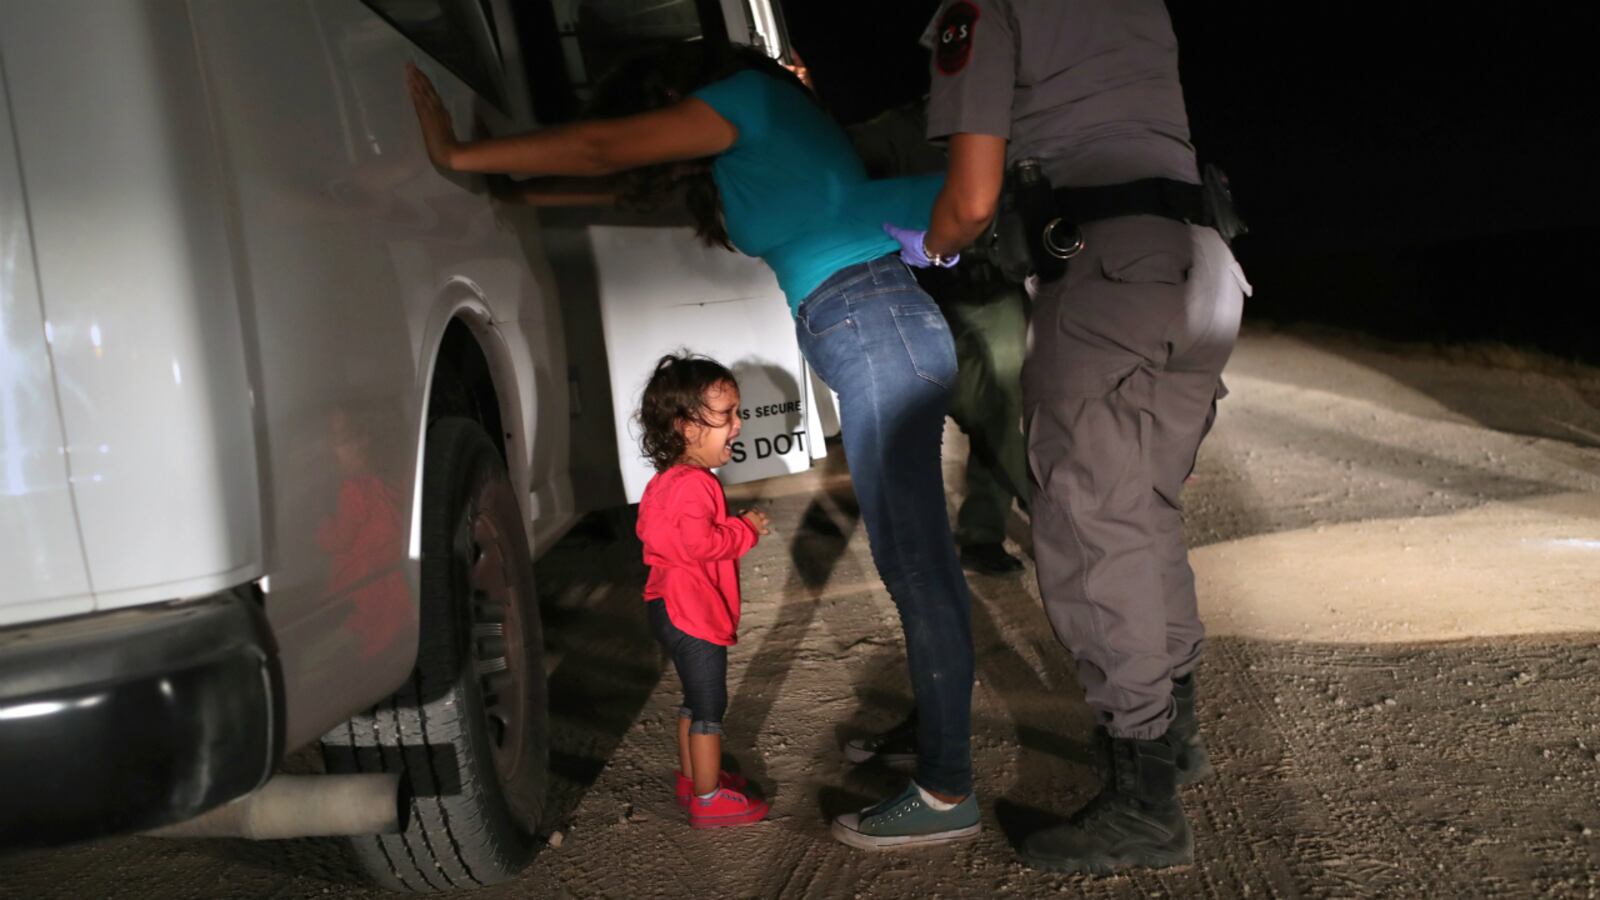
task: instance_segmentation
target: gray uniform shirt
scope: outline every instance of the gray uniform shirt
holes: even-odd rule
[[[939,139],[958,133],[977,133],[1008,138],[1007,163],[1030,156],[1044,160],[1044,172],[1056,186],[1096,186],[1160,176],[1197,184],[1199,180],[1178,73],[1178,47],[1163,0],[945,0],[924,38],[933,49],[928,138]]]

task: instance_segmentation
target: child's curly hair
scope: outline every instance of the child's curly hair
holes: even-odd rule
[[[707,357],[685,352],[678,354],[667,354],[659,360],[645,388],[636,418],[642,428],[641,449],[658,472],[666,470],[681,460],[686,450],[686,442],[679,423],[694,422],[710,428],[720,424],[707,421],[705,417],[704,394],[713,387],[724,384],[737,388],[737,381],[730,369]]]

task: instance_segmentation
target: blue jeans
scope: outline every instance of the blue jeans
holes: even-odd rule
[[[843,443],[875,565],[897,607],[903,627],[918,721],[918,784],[939,794],[964,795],[971,791],[970,710],[974,671],[969,596],[948,520],[940,460],[943,421],[950,404],[957,368],[953,339],[940,310],[896,257],[889,256],[845,268],[832,276],[801,302],[796,319],[798,343],[811,368],[839,395]]]

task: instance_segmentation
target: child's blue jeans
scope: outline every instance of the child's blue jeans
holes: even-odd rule
[[[672,623],[663,600],[653,599],[646,603],[651,629],[655,637],[670,654],[685,694],[679,717],[691,719],[690,733],[706,735],[723,734],[722,722],[728,703],[726,686],[727,648],[684,633]]]

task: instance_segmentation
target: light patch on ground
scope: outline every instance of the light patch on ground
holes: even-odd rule
[[[1496,503],[1450,515],[1359,522],[1250,537],[1200,548],[1192,554],[1204,620],[1211,634],[1270,639],[1297,639],[1321,642],[1397,642],[1600,631],[1600,497],[1590,494],[1567,494],[1514,503]]]

